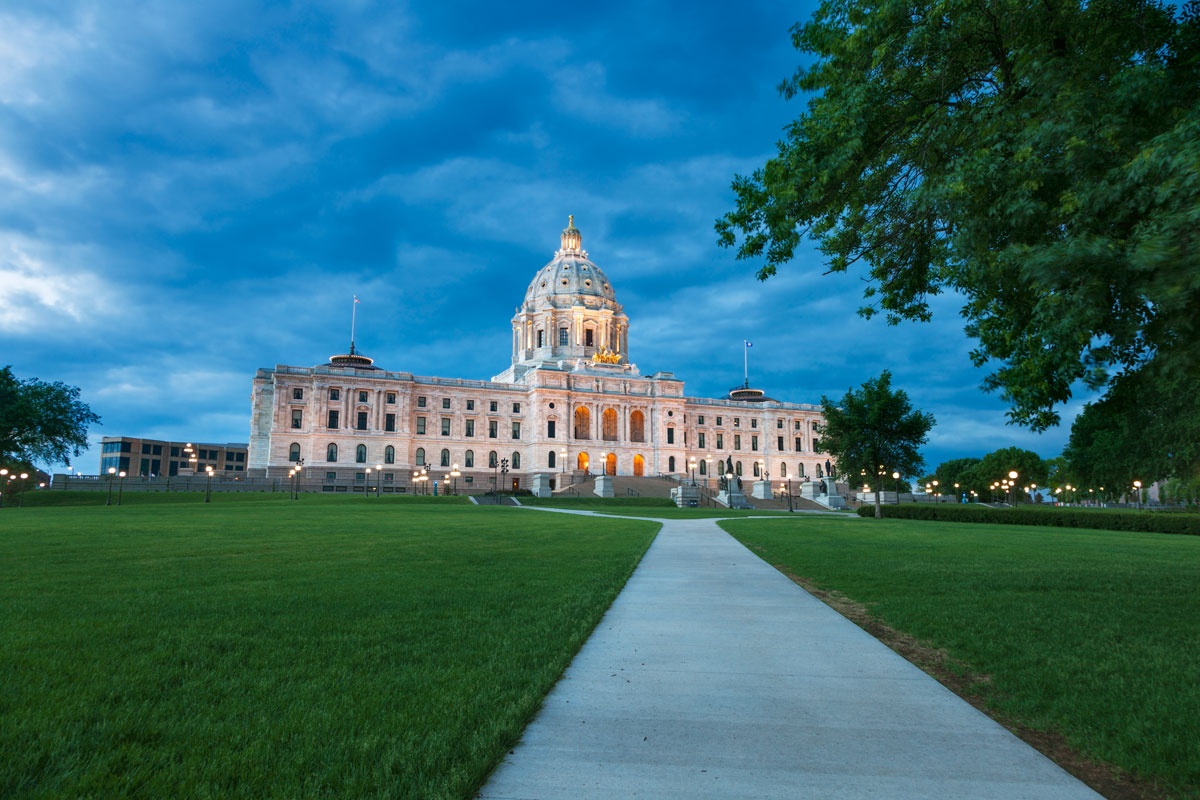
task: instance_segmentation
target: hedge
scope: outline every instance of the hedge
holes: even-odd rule
[[[979,504],[902,504],[881,506],[884,518],[935,521],[1079,528],[1191,535],[1200,535],[1200,515],[1187,513],[1171,513],[1144,511],[1125,511],[1078,508],[994,508]],[[865,504],[857,510],[859,516],[873,518],[875,514],[875,504]]]

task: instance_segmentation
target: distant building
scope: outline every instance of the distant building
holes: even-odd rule
[[[564,472],[640,476],[710,476],[730,463],[737,474],[784,480],[820,476],[829,456],[814,449],[814,427],[821,419],[820,406],[776,401],[745,385],[721,399],[686,398],[683,382],[667,371],[643,377],[629,358],[629,322],[606,275],[588,256],[572,218],[551,261],[537,271],[512,319],[512,363],[490,381],[429,377],[382,369],[354,349],[317,366],[287,366],[259,369],[253,381],[248,473],[255,477],[284,477],[301,460],[306,480],[349,481],[378,483],[386,491],[403,491],[421,468],[442,480],[455,465],[462,474],[460,488],[488,489],[504,465],[508,470],[506,489],[523,486],[534,472],[560,479]]]
[[[244,443],[213,444],[169,441],[128,437],[103,437],[99,474],[105,475],[110,467],[131,476],[153,477],[202,474],[210,465],[217,474],[238,476],[245,475],[249,447]]]

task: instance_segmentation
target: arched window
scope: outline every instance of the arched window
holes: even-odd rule
[[[735,474],[740,477],[743,473],[742,462],[738,461],[735,465]]]
[[[780,478],[787,478],[787,470],[786,463],[780,462]]]
[[[419,466],[425,465],[425,452],[424,448],[417,448],[415,456],[415,464]]]
[[[805,468],[803,462],[798,465],[798,476],[802,478],[805,477]]]
[[[393,446],[389,445],[385,447],[384,456],[384,462],[388,464],[395,464],[395,449]]]
[[[645,472],[645,458],[640,454],[635,454],[633,461],[633,473],[635,477],[643,477]]]
[[[575,439],[590,439],[590,411],[585,407],[581,406],[576,408],[574,416],[575,426]]]
[[[699,460],[699,475],[707,475],[707,462],[704,460]]]
[[[816,478],[823,478],[823,471],[822,466],[819,462],[816,466]]]
[[[556,467],[556,455],[555,451],[551,450],[548,454],[547,462],[548,464],[548,468],[552,469]]]
[[[356,463],[366,463],[367,457],[367,449],[365,444],[359,444],[356,448]]]
[[[513,452],[510,462],[512,470],[520,469],[521,465],[521,460],[519,452]]]
[[[473,450],[467,450],[464,455],[464,466],[468,468],[474,468],[474,454]]]
[[[674,456],[670,456],[668,462],[668,472],[674,473],[676,469],[676,459]]]
[[[496,451],[489,451],[488,460],[488,468],[494,468],[498,467],[498,456]]]
[[[753,477],[760,477],[761,475],[760,467],[760,463],[756,461],[753,465]]]
[[[589,470],[590,464],[590,460],[588,454],[585,452],[580,452],[577,457],[577,469],[585,472]]]
[[[442,449],[440,455],[440,466],[445,467],[450,467],[450,451],[447,449]]]
[[[618,437],[617,432],[617,413],[613,408],[607,408],[602,413],[602,438],[606,441],[616,441]]]
[[[330,443],[327,447],[327,462],[333,463],[337,462],[338,450],[336,443]]]
[[[642,411],[638,410],[634,410],[630,415],[629,423],[630,425],[630,440],[633,442],[645,442],[645,417]]]
[[[298,462],[300,459],[300,447],[299,443],[292,443],[289,448],[289,454],[288,458],[289,462]]]

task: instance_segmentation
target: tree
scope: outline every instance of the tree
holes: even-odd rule
[[[868,275],[866,317],[882,312],[889,323],[930,317],[928,297],[950,289],[963,296],[967,333],[978,341],[971,360],[994,368],[982,385],[1003,394],[1011,421],[1040,431],[1059,422],[1058,409],[1080,385],[1107,392],[1127,381],[1156,382],[1156,391],[1200,396],[1200,252],[1200,2],[1190,0],[1179,7],[1157,0],[1062,0],[1034,4],[1016,0],[825,0],[809,22],[793,27],[793,44],[812,59],[779,87],[787,98],[809,93],[807,110],[789,126],[776,156],[751,175],[735,178],[736,209],[717,221],[719,241],[745,259],[765,259],[757,274],[764,280],[791,259],[805,237],[816,241],[834,273],[862,264]]]
[[[1012,493],[1012,497],[1018,501],[1024,494],[1024,488],[1034,486],[1046,488],[1049,478],[1049,464],[1034,452],[1016,447],[1009,447],[988,453],[972,469],[974,480],[985,484],[989,491],[991,486],[1007,480],[1014,481],[1017,487]],[[1010,477],[1012,472],[1018,473],[1015,479]]]
[[[940,464],[932,475],[923,479],[923,483],[930,483],[934,480],[938,480],[938,486],[942,493],[954,492],[956,496],[964,493],[969,494],[973,491],[979,492],[981,488],[974,469],[982,461],[978,458],[967,457],[948,461]]]
[[[32,463],[36,461],[69,463],[70,456],[79,456],[88,445],[87,427],[101,420],[87,405],[79,400],[79,389],[59,382],[48,383],[35,379],[20,380],[13,375],[10,365],[0,369],[0,462],[21,461]]]
[[[869,380],[857,391],[851,390],[836,404],[825,396],[820,399],[825,422],[817,424],[817,440],[814,447],[834,455],[839,473],[854,481],[859,476],[866,478],[863,482],[875,484],[876,517],[882,517],[880,493],[883,480],[897,470],[903,475],[915,475],[921,468],[924,460],[917,449],[926,442],[928,432],[935,423],[933,415],[914,410],[905,391],[891,389],[891,373],[885,370],[878,378]]]

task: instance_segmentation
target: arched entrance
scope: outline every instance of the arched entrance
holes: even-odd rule
[[[587,472],[590,465],[589,455],[585,452],[580,452],[577,457],[577,469],[580,471]]]
[[[605,468],[605,474],[613,476],[617,475],[617,458],[614,452],[606,455]]]
[[[639,454],[635,454],[633,461],[633,475],[637,477],[644,477],[645,461],[643,456]]]

